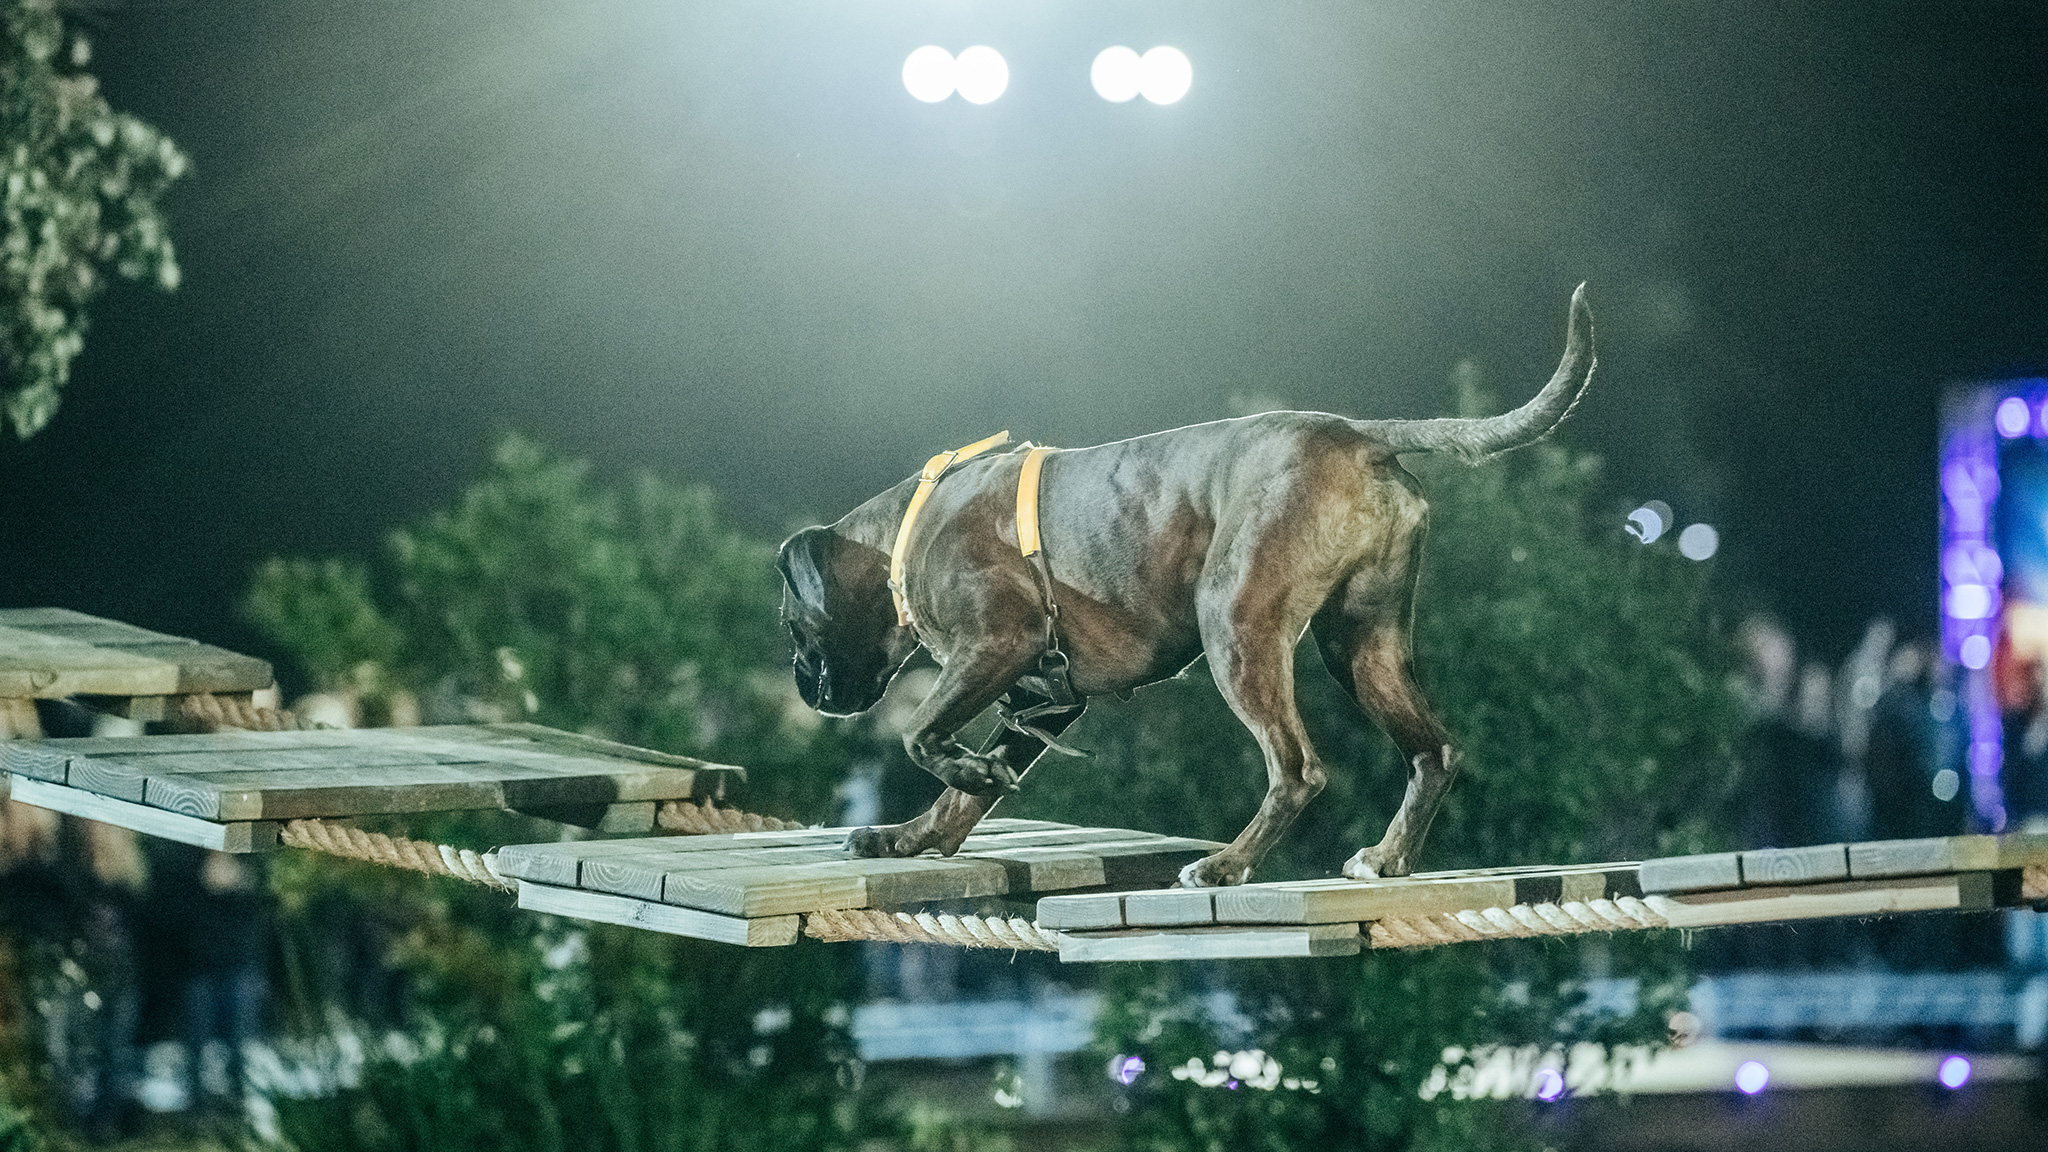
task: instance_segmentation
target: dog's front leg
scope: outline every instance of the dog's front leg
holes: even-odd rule
[[[949,786],[926,812],[907,822],[885,827],[856,829],[848,836],[847,847],[855,857],[908,857],[933,849],[945,856],[953,855],[982,818],[1000,801],[1003,792],[976,796]],[[1028,733],[1006,727],[998,729],[985,744],[981,754],[996,757],[1013,766],[1020,778],[1048,748],[1044,741]],[[1043,716],[1038,728],[1056,738],[1079,717],[1081,709]]]
[[[991,705],[1030,667],[1036,653],[1022,644],[990,640],[973,650],[953,656],[943,668],[931,693],[914,713],[904,743],[911,761],[950,787],[973,796],[998,796],[1016,788],[1020,777],[1018,767],[1001,755],[970,750],[956,739],[957,731]]]

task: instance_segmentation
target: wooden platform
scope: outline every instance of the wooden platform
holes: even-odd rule
[[[0,699],[54,699],[73,696],[154,701],[160,706],[153,711],[145,704],[143,719],[161,719],[161,697],[189,694],[238,694],[259,691],[273,685],[272,668],[267,662],[190,640],[60,608],[0,609]]]
[[[651,831],[657,801],[716,798],[743,770],[525,724],[500,725],[92,738],[0,743],[0,770],[8,772],[13,799],[155,835],[227,851],[259,851],[275,845],[278,824],[284,820],[504,808],[617,832]]]
[[[723,835],[586,841],[507,847],[495,857],[500,873],[520,880],[519,906],[566,915],[752,945],[791,943],[802,913],[926,904],[931,902],[1090,888],[1147,888],[1170,884],[1184,865],[1221,847],[1215,843],[1120,829],[1084,828],[1040,821],[997,819],[985,821],[951,858],[852,859],[843,848],[849,828]]]
[[[1350,954],[1364,947],[1449,942],[1390,927],[1470,927],[1460,938],[1540,935],[1589,930],[1587,909],[1597,904],[1615,915],[1638,917],[1612,926],[1692,928],[1799,919],[1878,916],[1915,912],[1982,909],[2048,899],[2048,892],[2024,889],[2022,869],[2048,869],[2048,836],[2012,835],[1842,844],[1579,866],[1509,868],[1423,874],[1405,878],[1365,881],[1338,879],[1253,884],[1210,890],[1108,893],[1046,897],[1037,904],[1038,927],[1060,931],[1060,957],[1070,961],[1243,958]]]

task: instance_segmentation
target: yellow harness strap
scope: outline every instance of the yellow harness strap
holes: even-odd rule
[[[909,540],[918,515],[942,476],[954,465],[1009,442],[1009,432],[1005,430],[959,449],[938,454],[930,459],[920,475],[919,483],[907,506],[896,536],[891,553],[889,582],[900,625],[908,627],[912,621],[905,579],[905,564]]]
[[[1029,449],[1023,461],[1017,490],[1015,518],[1018,542],[1021,554],[1028,559],[1041,551],[1038,513],[1040,478],[1045,457],[1058,449],[1042,446],[1034,446]]]

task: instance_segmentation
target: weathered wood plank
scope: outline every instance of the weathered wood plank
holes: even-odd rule
[[[1069,930],[1110,929],[1123,927],[1122,910],[1123,894],[1111,892],[1044,897],[1037,902],[1035,917],[1038,926],[1048,929]]]
[[[1849,879],[1847,844],[1832,844],[1806,847],[1751,850],[1739,853],[1743,886],[1807,884]]]
[[[1110,932],[1063,932],[1060,937],[1061,962],[1274,958],[1355,955],[1362,949],[1358,923],[1281,926],[1132,929]]]
[[[336,769],[265,773],[198,773],[147,777],[144,803],[193,816],[214,820],[283,819],[504,808],[504,782],[494,773],[459,764],[379,769],[375,784]]]
[[[800,927],[800,917],[793,915],[752,918],[740,918],[600,893],[561,888],[520,880],[517,904],[523,909],[751,947],[781,946],[795,943]]]
[[[277,846],[278,826],[275,822],[211,822],[140,804],[136,804],[24,776],[10,776],[11,797],[17,801],[129,829],[153,836],[221,851],[239,853],[268,850]]]
[[[1438,878],[1408,878],[1373,881],[1311,881],[1245,885],[1216,890],[1216,915],[1219,923],[1314,923],[1363,922],[1387,916],[1413,916],[1515,904],[1518,880],[1513,876],[1451,876]]]
[[[1983,871],[1957,874],[1673,894],[1651,894],[1644,897],[1645,903],[1677,929],[1800,919],[1872,916],[1921,911],[1983,909],[1995,906],[1993,874]]]
[[[868,876],[837,864],[669,873],[664,877],[663,902],[745,918],[817,911],[868,907]]]
[[[0,770],[23,776],[60,784],[66,782],[69,758],[49,742],[9,741],[0,743]]]
[[[1137,892],[1126,894],[1124,901],[1124,923],[1132,927],[1159,926],[1193,926],[1214,923],[1216,919],[1215,889],[1169,889],[1155,892]]]
[[[1679,857],[1651,859],[1642,862],[1639,873],[1641,886],[1645,893],[1677,893],[1682,892],[1737,889],[1741,886],[1740,854],[1730,852]]]
[[[69,695],[120,697],[199,693],[252,692],[269,686],[274,681],[269,663],[194,641],[108,620],[57,610],[26,610],[0,618],[0,695],[50,698]]]

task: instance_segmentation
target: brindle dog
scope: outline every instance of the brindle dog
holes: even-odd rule
[[[1412,602],[1427,505],[1397,455],[1439,451],[1471,463],[1540,440],[1569,415],[1590,381],[1595,363],[1591,317],[1582,284],[1571,300],[1566,349],[1553,379],[1525,406],[1495,418],[1365,422],[1323,413],[1279,412],[1192,426],[1047,457],[1041,481],[1042,531],[1074,693],[1082,699],[1167,679],[1206,653],[1216,685],[1263,750],[1270,784],[1256,816],[1231,844],[1182,871],[1184,887],[1240,884],[1326,782],[1296,707],[1292,651],[1310,627],[1329,671],[1396,742],[1412,764],[1405,795],[1382,840],[1344,863],[1353,878],[1407,875],[1457,764],[1447,733],[1420,695],[1410,671]],[[804,701],[829,715],[853,715],[874,706],[909,655],[922,644],[943,669],[904,737],[911,759],[949,786],[929,811],[903,824],[854,831],[848,846],[859,857],[951,853],[1080,711],[1000,730],[981,752],[960,745],[955,733],[998,699],[1024,710],[1046,645],[1047,602],[1017,543],[1014,519],[1021,453],[979,455],[947,472],[917,520],[906,558],[912,626],[900,626],[888,585],[891,547],[917,479],[905,480],[829,525],[799,531],[780,548],[785,621],[795,642],[795,673]]]

